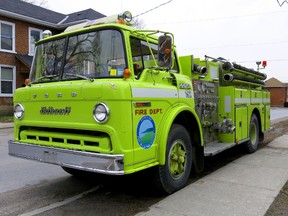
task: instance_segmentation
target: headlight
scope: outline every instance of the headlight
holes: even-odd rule
[[[99,123],[105,123],[109,118],[109,116],[110,112],[108,106],[103,103],[99,103],[95,105],[93,112],[93,116],[95,120]]]
[[[24,107],[20,104],[16,104],[14,108],[14,114],[15,118],[20,119],[22,119],[24,115]]]

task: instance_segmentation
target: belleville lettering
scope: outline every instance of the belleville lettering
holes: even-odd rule
[[[40,114],[43,115],[69,115],[71,111],[71,107],[59,108],[61,109],[50,107],[42,107],[40,111]]]

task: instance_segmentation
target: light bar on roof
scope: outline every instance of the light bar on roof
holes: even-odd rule
[[[127,11],[123,12],[123,13],[97,19],[83,23],[78,24],[76,25],[70,26],[67,28],[66,28],[65,32],[67,32],[83,28],[88,27],[95,25],[106,24],[112,23],[116,23],[125,24],[132,21],[132,16],[131,12]]]

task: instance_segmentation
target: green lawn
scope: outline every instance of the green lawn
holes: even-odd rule
[[[6,122],[13,122],[14,118],[14,116],[12,115],[0,115],[0,122],[3,122],[1,123]]]

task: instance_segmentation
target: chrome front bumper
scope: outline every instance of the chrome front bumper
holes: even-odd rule
[[[70,168],[87,171],[106,174],[113,175],[124,175],[124,155],[112,155],[86,152],[64,149],[35,145],[17,142],[11,140],[8,142],[9,146],[9,155],[22,158],[48,163]]]

